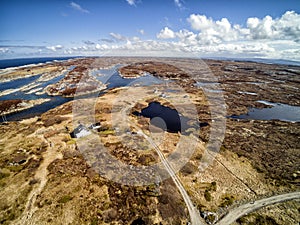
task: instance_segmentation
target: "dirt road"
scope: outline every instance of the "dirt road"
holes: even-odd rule
[[[165,157],[162,153],[159,148],[153,140],[144,133],[144,132],[136,127],[136,129],[138,129],[138,134],[144,137],[153,147],[159,156],[168,173],[169,173],[176,186],[180,192],[185,202],[189,212],[191,223],[193,225],[204,225],[206,224],[200,216],[199,212],[194,206],[186,191],[177,177],[174,171],[171,166],[168,162]]]
[[[232,223],[238,219],[239,218],[246,214],[254,211],[262,207],[273,204],[279,203],[281,202],[300,198],[300,192],[293,192],[291,193],[283,194],[270,197],[258,200],[254,202],[247,203],[236,208],[232,210],[222,219],[216,224],[219,225],[227,225]]]

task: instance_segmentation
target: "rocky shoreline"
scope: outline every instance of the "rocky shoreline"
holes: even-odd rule
[[[4,100],[0,101],[0,116],[2,116],[10,114],[19,112],[33,107],[44,103],[50,101],[50,99],[45,99],[27,100],[15,99],[13,100]]]

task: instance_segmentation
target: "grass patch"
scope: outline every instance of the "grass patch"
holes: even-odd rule
[[[235,199],[234,196],[230,195],[226,196],[223,198],[222,204],[221,202],[220,207],[227,207],[233,204]]]
[[[207,190],[210,191],[216,191],[217,189],[217,185],[215,181],[211,182],[212,183],[208,186],[210,187],[207,187]]]
[[[113,130],[103,130],[105,131],[100,131],[99,134],[102,135],[114,135],[115,133],[115,131]]]
[[[11,174],[7,173],[0,172],[0,180],[10,176],[10,175]]]
[[[96,217],[92,219],[90,225],[98,225],[99,223],[99,219]]]
[[[21,165],[16,165],[12,166],[8,166],[7,168],[12,172],[20,172],[23,168],[23,166]]]
[[[62,197],[58,200],[58,203],[62,203],[63,204],[68,202],[72,200],[74,198],[68,195],[66,195]]]
[[[27,201],[28,196],[32,189],[31,186],[27,186],[22,190],[21,190],[19,194],[13,203],[7,205],[3,203],[3,204],[1,207],[2,213],[1,211],[0,218],[0,224],[14,224],[9,222],[13,220],[14,220],[21,215],[24,210],[26,201]]]
[[[7,185],[6,182],[5,182],[2,180],[0,180],[0,188],[2,188],[6,186]]]
[[[207,201],[211,201],[212,199],[212,197],[209,191],[207,190],[205,190],[204,195],[205,200]]]
[[[72,139],[66,142],[68,143],[65,144],[69,145],[72,145],[76,143],[76,140],[74,139]]]

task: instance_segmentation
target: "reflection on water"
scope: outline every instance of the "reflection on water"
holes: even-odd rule
[[[285,104],[279,103],[274,103],[266,101],[257,101],[259,102],[266,105],[271,106],[270,108],[265,108],[261,109],[255,108],[250,108],[248,113],[246,114],[241,115],[237,116],[231,116],[231,118],[240,119],[244,119],[265,120],[278,120],[292,122],[300,122],[300,107],[298,106],[293,106]]]
[[[163,82],[161,79],[157,78],[152,75],[148,73],[140,77],[136,78],[124,78],[119,74],[118,69],[123,65],[117,65],[111,68],[107,69],[105,69],[95,70],[91,72],[91,76],[92,75],[98,80],[105,84],[107,84],[107,88],[109,89],[114,88],[126,86],[146,86],[155,84],[159,84]]]

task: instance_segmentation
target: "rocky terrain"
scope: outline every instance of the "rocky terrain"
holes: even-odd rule
[[[93,61],[92,59],[83,59],[80,61],[75,63],[75,68],[67,73],[65,77],[57,83],[46,86],[46,90],[47,94],[52,95],[61,95],[65,97],[71,97],[83,95],[94,92],[98,92],[106,88],[106,86],[89,74],[88,68]]]
[[[188,76],[185,72],[178,68],[172,65],[163,63],[161,62],[145,61],[147,62],[135,63],[131,64],[127,66],[124,66],[119,69],[119,71],[122,77],[127,78],[134,78],[142,76],[146,73],[149,73],[155,76],[172,79],[187,77]]]
[[[59,71],[63,70],[64,65],[63,65],[59,62],[54,62],[56,63],[49,64],[35,65],[31,65],[18,67],[3,69],[1,69],[0,76],[0,81],[3,82],[9,81],[26,77],[37,76],[35,75],[46,73],[55,73]]]
[[[123,65],[118,69],[124,78],[143,77],[148,72],[164,81],[158,85],[114,88],[97,97],[90,99],[78,99],[59,106],[37,117],[25,120],[0,124],[0,224],[7,224],[186,224],[190,221],[188,209],[182,196],[171,178],[156,181],[143,186],[133,186],[120,183],[108,178],[107,169],[114,168],[115,174],[120,169],[104,159],[102,153],[97,154],[83,148],[87,143],[94,144],[93,137],[97,138],[113,158],[127,165],[138,167],[146,167],[160,163],[161,159],[148,141],[139,134],[140,129],[152,139],[165,157],[172,157],[184,160],[177,152],[177,146],[180,139],[196,140],[195,149],[187,162],[176,174],[202,218],[208,225],[220,220],[231,210],[241,205],[275,195],[299,191],[300,173],[299,163],[300,135],[300,122],[273,120],[234,119],[230,116],[245,114],[251,107],[261,108],[272,107],[257,101],[265,101],[300,106],[300,86],[299,67],[294,66],[259,64],[261,63],[186,59],[134,58],[113,58],[98,58],[76,59],[62,63],[61,67],[78,66],[73,70],[67,73],[62,80],[47,88],[50,93],[63,95],[62,86],[69,90],[88,74],[90,70],[109,67],[119,64]],[[197,121],[200,125],[200,132],[195,131],[196,124],[192,123],[188,132],[171,133],[153,127],[149,118],[133,114],[147,107],[152,102],[158,102],[163,106],[178,110],[186,118],[191,119],[194,115],[189,105],[195,106]],[[299,199],[265,206],[258,210],[238,218],[234,224],[299,224]],[[218,153],[205,170],[198,170],[203,161],[214,130],[214,124],[225,117],[226,121],[225,136]],[[100,122],[101,127],[90,131],[91,135],[73,139],[70,134],[80,123],[88,127],[92,122]],[[15,100],[2,105],[6,110],[14,108],[23,100]],[[88,78],[87,83],[95,88],[102,84],[93,85]],[[224,99],[225,108],[217,106]],[[76,90],[64,95],[71,97]],[[222,110],[215,117],[214,110]],[[91,109],[93,116],[87,118]],[[219,127],[215,132],[221,132]]]

